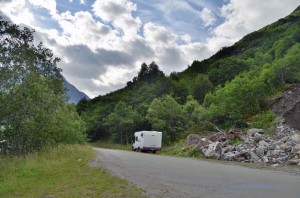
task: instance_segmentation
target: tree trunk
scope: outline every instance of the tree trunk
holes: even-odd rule
[[[126,134],[126,145],[129,144],[128,133],[129,132],[124,133]]]
[[[123,143],[123,132],[121,132],[121,146]]]

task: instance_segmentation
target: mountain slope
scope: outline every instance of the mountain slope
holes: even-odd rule
[[[286,17],[281,19],[276,22],[265,27],[257,31],[251,33],[247,35],[233,45],[229,47],[224,47],[220,50],[214,55],[208,59],[201,61],[195,61],[191,66],[181,73],[182,76],[186,74],[190,75],[195,72],[198,73],[204,73],[209,74],[216,70],[214,68],[218,67],[219,70],[223,65],[219,61],[229,60],[233,57],[237,57],[243,60],[251,58],[255,59],[255,56],[264,55],[268,52],[268,56],[272,56],[271,59],[277,58],[285,53],[293,43],[300,43],[300,31],[299,27],[300,23],[300,6],[291,13],[291,14]],[[227,79],[224,79],[221,84],[225,83],[227,80],[231,80],[236,75],[231,75],[231,78]],[[225,71],[235,74],[237,73],[235,67],[234,71],[230,70]],[[239,73],[240,72],[249,68],[245,67],[240,69]]]
[[[116,105],[121,102],[127,105],[139,114],[139,121],[133,121],[132,127],[124,129],[129,131],[140,130],[160,130],[159,127],[170,121],[167,116],[164,120],[159,120],[154,124],[149,122],[147,115],[153,101],[167,94],[174,98],[179,105],[184,105],[190,102],[190,95],[206,108],[206,111],[195,115],[196,124],[189,123],[185,126],[179,119],[179,128],[191,132],[200,133],[212,130],[211,125],[207,125],[203,122],[207,122],[227,128],[233,125],[244,127],[256,119],[263,118],[272,123],[272,116],[268,111],[275,96],[287,87],[300,81],[300,6],[295,11],[288,16],[259,30],[247,35],[232,46],[223,48],[210,58],[202,61],[196,61],[183,72],[173,73],[168,77],[162,75],[158,78],[152,78],[146,65],[142,65],[140,73],[132,81],[128,82],[126,87],[103,96],[99,96],[89,101],[85,101],[77,106],[79,113],[84,112],[84,118],[88,125],[89,133],[96,139],[105,136],[117,138],[121,135],[111,133],[111,126],[105,123],[106,118],[113,113]],[[183,106],[180,108],[192,108]],[[179,135],[184,133],[178,131]]]
[[[78,90],[75,86],[71,84],[63,77],[63,81],[65,88],[66,86],[67,91],[67,95],[69,99],[68,102],[69,103],[77,104],[80,100],[84,98],[89,99],[89,97],[84,93]]]

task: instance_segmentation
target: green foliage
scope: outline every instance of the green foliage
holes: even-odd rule
[[[52,52],[41,44],[34,46],[33,41],[33,32],[25,28],[22,31],[19,27],[0,20],[0,117],[0,125],[3,129],[0,135],[1,139],[7,140],[1,149],[1,153],[19,155],[24,155],[42,148],[46,146],[51,146],[60,143],[76,143],[85,141],[85,136],[83,133],[85,129],[83,120],[77,114],[74,107],[66,106],[64,94],[64,90],[61,78],[60,71],[56,66],[58,58],[54,58]]]
[[[191,92],[193,92],[189,95],[192,95],[201,105],[204,101],[205,95],[211,91],[213,90],[213,85],[209,79],[208,76],[204,75],[198,75],[195,79],[194,77],[194,81]]]
[[[212,64],[208,72],[208,75],[211,82],[215,85],[222,85],[226,83],[227,81],[231,81],[236,75],[246,70],[248,70],[249,66],[247,62],[242,59],[238,59],[238,58],[233,56],[228,58],[219,60]]]
[[[187,146],[185,141],[183,140],[180,141],[175,143],[175,144],[168,146],[163,149],[163,153],[164,155],[168,155],[184,157],[201,157],[201,152],[199,150],[195,149],[195,145],[193,145]]]
[[[141,68],[139,72],[137,77],[134,77],[132,81],[128,82],[127,81],[127,86],[130,87],[138,83],[145,82],[153,82],[156,80],[165,76],[163,72],[159,69],[158,65],[154,62],[152,62],[149,66],[144,63],[141,66]]]
[[[190,129],[195,125],[199,124],[202,114],[204,114],[205,110],[192,96],[188,97],[186,104],[182,105],[178,104],[174,98],[169,95],[167,95],[161,98],[153,100],[149,108],[148,113],[146,117],[151,125],[153,130],[162,131],[163,133],[163,140],[165,144],[169,144],[175,141],[179,136],[181,134],[186,130]]]
[[[154,99],[149,108],[147,116],[147,120],[151,123],[152,127],[153,130],[162,131],[163,133],[163,140],[168,144],[171,142],[175,141],[176,139],[177,134],[183,131],[184,131],[185,119],[184,120],[183,110],[181,106],[169,95],[167,95],[160,99]]]
[[[243,143],[239,138],[234,138],[236,139],[231,139],[226,142],[230,145],[237,146]]]
[[[184,116],[187,121],[187,125],[192,127],[193,126],[199,124],[201,120],[201,116],[203,116],[204,115],[206,111],[205,108],[200,105],[192,96],[188,96],[187,101],[185,105],[183,105],[183,110]]]
[[[239,75],[231,82],[226,84],[224,88],[220,87],[213,93],[208,94],[205,99],[205,105],[209,107],[207,115],[207,118],[219,124],[229,123],[232,124],[242,124],[242,120],[246,118],[250,115],[256,114],[262,110],[266,97],[266,86],[259,78],[255,77],[254,78],[250,75]]]
[[[190,76],[184,76],[175,78],[173,73],[173,77],[171,77],[173,86],[173,95],[180,104],[184,104],[186,101],[188,96],[190,95],[194,97],[201,105],[203,102],[206,94],[211,91],[213,90],[213,85],[210,81],[207,75],[201,74]]]
[[[259,128],[264,129],[266,133],[270,135],[274,135],[276,131],[276,127],[278,123],[279,125],[277,118],[276,120],[275,114],[271,111],[266,111],[252,117],[251,120],[252,122],[251,127],[254,128]]]
[[[100,96],[83,104],[81,102],[77,106],[77,110],[84,109],[81,113],[81,116],[87,124],[88,137],[93,141],[101,139],[106,139],[113,136],[114,140],[120,143],[120,142],[127,143],[127,139],[131,141],[131,136],[134,131],[145,130],[151,130],[151,126],[147,120],[146,115],[151,102],[156,98],[158,98],[165,94],[170,92],[171,88],[170,82],[158,68],[158,67],[155,63],[151,63],[149,67],[145,64],[146,72],[142,72],[144,80],[139,80],[135,77],[136,80],[134,84],[130,83],[130,86],[128,86],[123,89],[111,93],[104,96]],[[111,133],[110,125],[107,121],[107,117],[112,113],[117,117],[120,112],[114,112],[115,108],[119,102],[125,103],[128,106],[134,111],[136,115],[133,123],[130,128],[131,132],[123,133],[122,141],[118,134],[120,133]],[[126,136],[127,133],[128,139]]]
[[[272,71],[271,71],[273,75],[273,82],[279,84],[285,84],[299,82],[300,80],[300,75],[299,77],[300,71],[300,67],[299,63],[300,59],[299,52],[300,54],[300,43],[298,43],[294,45],[289,49],[284,57],[274,62]]]
[[[132,136],[134,132],[134,124],[138,118],[139,117],[136,111],[133,110],[132,106],[127,105],[123,102],[119,102],[116,106],[113,112],[106,117],[105,124],[107,125],[112,136],[113,141],[117,143],[124,144],[129,144]]]

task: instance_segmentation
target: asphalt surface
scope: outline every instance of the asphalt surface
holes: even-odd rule
[[[145,191],[145,195],[149,197],[189,197],[212,198],[300,198],[300,176],[277,171],[254,169],[240,166],[223,164],[219,163],[187,158],[179,158],[146,153],[141,153],[126,151],[105,149],[99,148],[93,148],[100,152],[95,159],[91,161],[90,165],[96,167],[101,167],[108,170],[113,174],[122,177],[136,185]]]

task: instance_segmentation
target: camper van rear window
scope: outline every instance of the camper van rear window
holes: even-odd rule
[[[143,133],[141,133],[141,137],[143,137]]]

